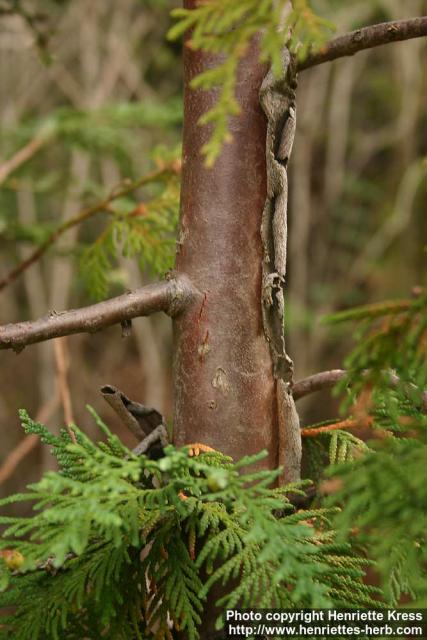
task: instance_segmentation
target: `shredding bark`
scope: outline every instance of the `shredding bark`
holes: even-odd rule
[[[285,309],[284,298],[287,251],[287,210],[288,188],[287,166],[292,149],[296,125],[296,105],[295,101],[296,79],[296,70],[295,63],[289,51],[284,49],[282,61],[282,74],[278,78],[271,69],[262,82],[260,90],[260,102],[267,119],[266,157],[267,179],[267,196],[263,212],[261,230],[263,247],[262,292],[262,309],[264,332],[266,339],[269,343],[276,383],[277,408],[279,421],[279,464],[284,466],[282,480],[284,484],[300,479],[301,453],[301,439],[299,419],[292,395],[293,373],[293,363],[286,351],[284,332],[284,317]]]

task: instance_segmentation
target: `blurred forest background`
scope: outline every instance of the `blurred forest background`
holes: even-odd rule
[[[28,2],[22,15],[10,14],[7,1],[0,3],[0,281],[60,225],[122,185],[179,158],[182,117],[182,77],[180,44],[166,42],[165,35],[171,23],[167,10],[179,3],[155,0],[77,0],[61,2]],[[291,162],[288,300],[288,339],[298,379],[321,370],[340,367],[353,342],[347,329],[324,327],[318,322],[326,313],[358,304],[407,295],[415,286],[425,284],[427,225],[427,40],[423,38],[371,50],[303,72],[298,90],[298,128]],[[24,407],[55,431],[69,417],[90,432],[92,422],[84,407],[88,403],[132,445],[98,391],[106,383],[116,385],[132,398],[160,409],[170,420],[172,405],[171,368],[171,326],[168,319],[159,315],[134,321],[131,336],[122,339],[117,327],[95,335],[75,336],[26,348],[21,354],[0,353],[0,490],[4,495],[21,489],[53,464],[48,452],[31,439],[24,441],[16,409]],[[0,323],[18,322],[87,303],[137,287],[173,265],[173,230],[178,214],[178,190],[174,182],[133,191],[83,224],[72,228],[37,262],[0,292]],[[319,0],[312,5],[336,25],[338,34],[371,23],[427,14],[427,0]],[[318,394],[301,403],[303,425],[324,418],[326,402],[332,418],[338,411],[331,398]],[[112,229],[110,219],[120,222],[147,200],[152,204],[145,227]],[[146,259],[120,255],[136,253],[127,247],[126,233],[141,233],[135,250],[146,252]],[[161,235],[169,251],[156,254],[155,234]],[[6,457],[17,448],[22,459]]]

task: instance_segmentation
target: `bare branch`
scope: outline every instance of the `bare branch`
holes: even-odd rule
[[[347,370],[336,369],[334,370],[326,371],[314,374],[295,383],[292,388],[292,392],[294,400],[298,400],[310,394],[321,390],[333,388],[337,383],[347,375]]]
[[[122,295],[84,308],[60,312],[52,311],[46,317],[33,321],[5,325],[0,328],[0,349],[12,349],[17,352],[21,351],[25,346],[58,337],[80,333],[93,333],[115,324],[127,324],[135,317],[146,316],[159,311],[163,311],[171,316],[175,316],[184,309],[194,294],[194,289],[189,280],[184,275],[146,286]]]
[[[339,369],[335,369],[314,374],[302,380],[298,381],[293,385],[292,392],[295,401],[318,391],[333,388],[337,383],[348,375],[348,371]],[[395,388],[401,381],[397,375],[390,371],[388,373],[390,387]],[[421,392],[421,408],[423,412],[427,413],[427,391]],[[418,389],[414,384],[407,383],[409,388]]]
[[[110,204],[115,200],[123,197],[134,191],[138,188],[167,176],[169,174],[180,172],[180,167],[173,163],[169,166],[163,167],[147,175],[136,181],[126,185],[122,188],[113,190],[104,200],[82,210],[55,229],[40,246],[31,253],[26,259],[21,262],[4,277],[0,281],[0,291],[15,280],[27,269],[41,258],[44,254],[56,241],[60,237],[68,230],[85,221],[97,214],[108,210]]]
[[[386,22],[380,24],[368,26],[340,36],[328,42],[318,51],[312,52],[303,60],[298,65],[298,70],[302,71],[308,68],[343,57],[351,56],[360,51],[389,43],[427,36],[427,16],[423,16],[404,20]]]

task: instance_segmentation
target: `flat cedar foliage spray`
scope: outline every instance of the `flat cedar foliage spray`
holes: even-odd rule
[[[3,533],[0,543],[0,639],[27,640],[129,640],[182,638],[203,639],[203,626],[210,599],[216,598],[217,613],[227,608],[306,608],[398,606],[403,596],[417,607],[427,607],[426,544],[427,512],[427,293],[421,287],[412,298],[356,308],[325,318],[330,325],[343,323],[355,332],[357,346],[345,361],[345,369],[311,377],[289,389],[295,400],[316,388],[333,387],[343,397],[341,417],[302,428],[305,479],[281,487],[282,469],[262,469],[267,451],[234,460],[218,451],[167,445],[156,459],[129,450],[91,408],[87,409],[100,431],[100,440],[88,438],[84,428],[71,424],[55,435],[21,409],[20,418],[25,434],[36,434],[57,460],[59,470],[48,472],[25,492],[1,500]],[[254,36],[259,38],[260,61],[271,66],[272,77],[281,82],[283,47],[287,47],[295,69],[301,70],[369,47],[427,34],[426,17],[371,27],[330,40],[333,26],[317,14],[308,1],[210,0],[172,11],[171,41],[191,32],[187,46],[223,60],[195,77],[191,86],[204,90],[217,89],[216,104],[202,115],[200,125],[210,124],[210,135],[202,149],[207,167],[214,167],[223,148],[232,138],[228,122],[242,111],[236,93],[238,69]],[[0,288],[5,288],[45,254],[68,230],[100,215],[104,221],[101,233],[77,256],[85,283],[94,298],[105,299],[118,256],[138,257],[142,269],[161,274],[173,266],[180,188],[180,150],[159,148],[154,153],[156,168],[138,181],[123,181],[116,189],[55,228],[12,229],[15,239],[26,232],[37,236],[37,249],[0,281]],[[33,342],[121,323],[125,334],[133,318],[161,309],[174,317],[193,295],[192,284],[172,273],[167,281],[77,312],[57,314],[33,323],[0,327],[0,347],[18,350]],[[91,109],[58,108],[47,121],[30,121],[28,131],[41,147],[54,138],[64,144],[70,139],[100,152],[122,154],[122,133],[137,126],[169,126],[181,122],[182,111],[177,102],[154,108],[134,103]],[[23,2],[8,2],[5,12],[18,15],[29,24],[42,55],[49,55],[49,43],[36,17]],[[8,506],[28,502],[33,506],[30,517],[8,516]],[[228,393],[225,372],[218,372],[214,383]],[[201,360],[209,354],[208,334],[198,351]],[[366,577],[367,567],[377,575],[374,587]],[[145,203],[137,202],[135,191],[145,189]],[[216,614],[215,627],[220,634],[224,620]]]

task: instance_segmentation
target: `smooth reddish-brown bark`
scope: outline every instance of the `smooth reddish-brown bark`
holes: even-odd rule
[[[255,40],[248,49],[238,73],[236,93],[242,113],[231,121],[232,142],[225,145],[213,168],[204,166],[201,148],[210,135],[210,130],[197,124],[198,118],[216,103],[217,91],[192,90],[189,85],[194,76],[218,63],[218,57],[184,47],[185,88],[182,193],[180,227],[176,268],[187,275],[199,292],[197,298],[174,322],[174,359],[175,395],[174,440],[177,445],[198,441],[214,447],[236,458],[268,448],[269,456],[265,463],[271,467],[277,463],[276,421],[272,364],[268,346],[263,333],[261,313],[261,219],[266,193],[265,143],[266,135],[266,122],[259,105],[258,91],[267,69],[258,62],[259,52]],[[191,9],[195,2],[187,1],[184,5]]]

